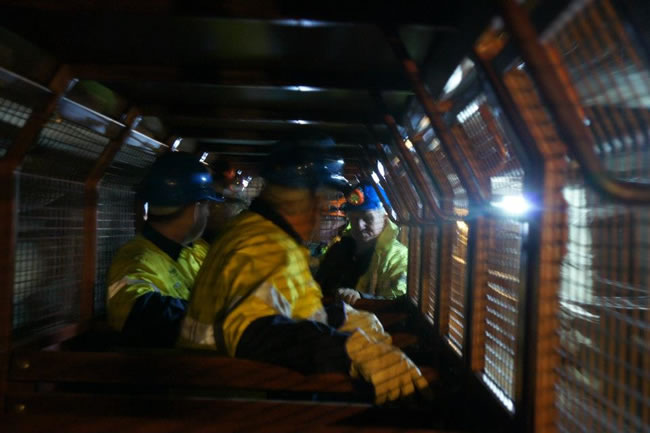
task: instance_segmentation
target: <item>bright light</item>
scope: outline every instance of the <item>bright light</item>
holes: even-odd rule
[[[449,94],[459,86],[461,82],[463,77],[463,72],[461,66],[462,65],[458,65],[448,80],[443,89],[444,94]]]
[[[377,163],[377,167],[380,175],[385,178],[385,172],[383,164],[379,161]]]
[[[380,182],[378,175],[373,171],[371,175],[372,178],[376,184],[379,184]]]
[[[144,210],[143,218],[146,222],[148,218],[148,214],[149,206],[148,202],[145,202],[143,206]]]
[[[507,213],[515,215],[520,215],[525,213],[532,208],[531,202],[530,204],[523,195],[511,195],[509,196],[503,196],[500,201],[492,202],[491,205],[500,209]]]
[[[208,152],[204,152],[201,157],[199,161],[201,162],[205,162],[208,156]]]
[[[468,224],[463,221],[457,221],[456,223],[459,230],[464,233],[467,233],[469,229]]]
[[[322,88],[316,87],[297,85],[299,86],[285,86],[284,88],[285,90],[289,90],[303,92],[317,92],[323,90]]]
[[[414,151],[414,147],[412,142],[407,138],[404,142],[405,145],[409,151]]]
[[[311,121],[303,120],[297,119],[299,120],[291,120],[290,124],[291,123],[301,125],[307,125],[312,123]]]
[[[247,179],[242,179],[242,184],[245,189],[249,184],[249,180]]]
[[[176,138],[172,145],[171,151],[177,151],[177,150],[180,145],[182,141],[182,138],[178,137],[180,138]]]

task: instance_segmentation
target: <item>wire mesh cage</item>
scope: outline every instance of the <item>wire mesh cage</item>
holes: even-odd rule
[[[408,275],[407,279],[408,285],[408,298],[414,306],[420,305],[421,279],[421,262],[422,256],[421,252],[422,248],[422,230],[417,227],[412,227],[408,229]]]
[[[523,183],[524,171],[513,151],[509,136],[505,131],[502,124],[505,120],[500,116],[494,114],[501,110],[495,110],[484,94],[480,94],[461,109],[455,117],[456,124],[460,126],[460,129],[454,129],[461,145],[465,143],[468,156],[484,187],[484,198],[491,200],[496,200],[503,197],[521,195],[523,191]]]
[[[467,281],[467,260],[469,228],[468,224],[462,221],[458,221],[452,225],[451,261],[450,266],[451,274],[449,292],[449,298],[448,302],[449,308],[449,324],[448,331],[446,336],[449,343],[456,352],[461,356],[464,344],[465,312],[465,306],[466,298],[465,294]]]
[[[439,229],[436,225],[427,228],[423,234],[422,250],[422,273],[421,292],[422,290],[420,309],[424,316],[430,323],[434,323],[437,304],[436,293],[439,275],[438,263],[439,237]]]
[[[423,213],[423,206],[421,198],[418,192],[412,182],[404,166],[404,163],[400,157],[400,156],[395,153],[391,146],[386,145],[382,146],[388,159],[387,163],[391,165],[392,171],[395,175],[395,179],[391,179],[391,183],[399,186],[397,189],[400,198],[408,209],[417,216],[422,217]]]
[[[593,431],[614,432],[624,431],[643,432],[650,428],[650,349],[648,345],[650,338],[650,209],[646,207],[632,208],[614,204],[601,198],[586,185],[579,175],[575,174],[564,189],[564,196],[567,203],[568,235],[560,282],[560,353],[562,360],[558,373],[557,397],[556,401],[559,411],[557,425],[564,431],[580,431],[585,427]]]
[[[489,218],[487,231],[488,241],[486,246],[487,254],[487,283],[485,289],[485,340],[484,373],[511,402],[515,397],[515,360],[521,344],[518,337],[520,328],[519,317],[520,304],[526,286],[521,277],[522,273],[521,253],[527,229],[527,223],[513,219],[498,219]]]
[[[14,290],[14,328],[17,333],[30,331],[38,328],[54,326],[77,319],[79,312],[79,298],[83,257],[84,181],[98,157],[110,140],[86,128],[61,118],[55,113],[42,129],[37,140],[26,156],[18,178],[17,200],[19,204],[18,208],[16,248],[18,252],[15,265]]]
[[[573,2],[569,8],[549,26],[542,37],[552,57],[558,58],[558,69],[573,103],[581,118],[593,137],[594,151],[609,172],[620,179],[649,182],[648,173],[643,171],[650,161],[650,132],[647,127],[650,122],[650,79],[648,58],[632,25],[617,11],[615,2],[608,0],[595,0],[587,2]],[[637,4],[636,11],[644,8]]]
[[[440,142],[431,126],[428,118],[422,111],[420,106],[413,103],[406,117],[410,120],[407,124],[411,140],[413,144],[412,151],[417,157],[418,163],[421,159],[436,178],[442,198],[438,201],[445,212],[459,216],[464,216],[468,214],[468,201],[467,194],[445,153],[441,147]]]
[[[55,326],[76,320],[79,315],[79,291],[81,280],[81,264],[83,260],[83,232],[84,184],[78,182],[41,176],[29,173],[20,173],[18,177],[19,202],[14,281],[13,328],[17,335],[38,329]]]
[[[4,97],[3,96],[2,92],[0,92],[0,157],[4,156],[10,145],[20,129],[23,127],[31,114],[32,110],[30,107],[20,104]]]

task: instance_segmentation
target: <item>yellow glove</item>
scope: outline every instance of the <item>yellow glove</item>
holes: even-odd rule
[[[375,404],[380,404],[413,394],[417,390],[424,390],[428,387],[428,383],[419,370],[403,352],[390,344],[376,343],[361,330],[357,329],[348,339],[346,343],[346,349],[351,361],[351,376],[356,377],[360,376],[373,385],[375,392]]]
[[[391,336],[385,332],[383,326],[376,316],[370,312],[357,310],[347,304],[344,304],[346,319],[342,326],[337,331],[353,333],[358,329],[363,330],[366,335],[374,341],[380,343],[391,344],[392,340]]]

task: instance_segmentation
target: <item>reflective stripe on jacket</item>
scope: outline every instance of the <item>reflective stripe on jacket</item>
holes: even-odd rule
[[[111,328],[121,331],[137,299],[145,294],[153,292],[187,301],[196,276],[207,253],[208,246],[205,241],[199,240],[181,250],[179,258],[175,261],[152,242],[142,236],[138,235],[119,249],[113,258],[108,275],[108,285],[107,302],[108,320]]]
[[[280,227],[257,213],[250,211],[245,211],[233,220],[221,236],[213,243],[195,283],[187,313],[182,325],[179,346],[225,350],[231,357],[235,355],[240,338],[248,326],[257,319],[269,316],[280,315],[293,319],[310,319],[326,323],[327,317],[321,302],[322,294],[309,269],[308,250],[300,245]]]

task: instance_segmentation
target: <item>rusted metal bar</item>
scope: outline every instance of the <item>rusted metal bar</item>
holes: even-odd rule
[[[102,177],[114,158],[139,122],[141,118],[137,109],[131,108],[125,116],[124,128],[116,138],[110,141],[101,154],[86,179],[84,189],[85,204],[84,209],[84,257],[82,271],[82,278],[80,294],[80,321],[84,323],[90,320],[93,314],[97,255],[97,223],[98,185]]]
[[[432,96],[427,89],[422,79],[416,62],[411,59],[397,31],[392,27],[386,25],[383,29],[387,39],[395,54],[402,63],[404,71],[410,82],[416,97],[430,121],[439,139],[441,147],[448,156],[450,163],[457,174],[471,201],[479,204],[482,200],[479,186],[476,181],[476,177],[460,153],[452,136],[437,110]]]
[[[402,158],[406,163],[408,172],[410,177],[415,180],[415,186],[423,193],[419,195],[429,207],[435,216],[441,218],[445,218],[438,204],[433,197],[434,191],[431,191],[426,181],[422,172],[418,167],[413,157],[406,146],[402,137],[398,129],[396,119],[388,112],[381,95],[377,92],[372,92],[372,96],[376,103],[382,113],[384,121],[393,137]]]
[[[580,107],[567,93],[563,81],[558,74],[556,63],[540,42],[534,26],[525,10],[513,0],[500,0],[501,11],[511,35],[539,89],[541,95],[556,125],[558,133],[579,164],[587,181],[600,193],[614,200],[628,203],[643,204],[650,202],[650,185],[617,179],[609,174],[595,153],[595,139],[584,123],[579,113]]]
[[[0,227],[0,248],[2,252],[0,256],[0,359],[0,369],[0,395],[4,395],[6,388],[8,358],[12,343],[13,315],[13,296],[18,203],[16,173],[20,168],[30,148],[37,139],[40,132],[56,108],[58,103],[61,98],[71,86],[72,79],[68,68],[64,65],[58,71],[48,86],[52,93],[44,106],[39,109],[34,109],[28,120],[18,133],[7,153],[0,161],[0,219],[2,223]],[[0,412],[3,412],[4,401],[0,398]]]

